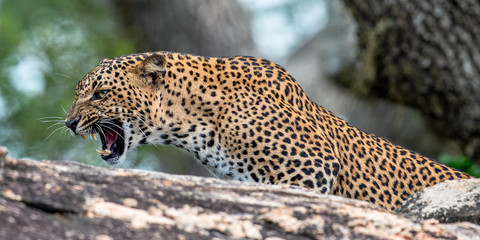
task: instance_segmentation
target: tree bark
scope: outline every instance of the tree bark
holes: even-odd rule
[[[480,226],[467,222],[444,224],[434,220],[412,220],[382,209],[370,203],[328,195],[320,195],[304,189],[293,189],[285,187],[189,176],[182,176],[153,172],[119,169],[105,169],[69,162],[59,162],[23,160],[6,157],[6,149],[0,146],[0,239],[159,239],[434,239],[477,239],[480,234]]]
[[[410,105],[419,109],[430,118],[437,131],[450,138],[458,140],[467,155],[480,162],[480,27],[480,2],[471,0],[442,0],[438,1],[390,0],[373,1],[345,0],[345,5],[353,15],[358,25],[358,43],[360,47],[359,62],[343,71],[337,79],[357,92],[366,95],[383,97]]]
[[[234,1],[212,0],[203,1],[191,0],[177,0],[173,1],[165,0],[111,0],[117,17],[123,24],[136,41],[136,49],[141,52],[162,50],[166,51],[185,52],[201,55],[216,56],[223,56],[253,54],[255,49],[249,27],[247,16],[241,7]]]

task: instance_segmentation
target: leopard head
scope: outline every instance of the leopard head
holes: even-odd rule
[[[126,152],[145,142],[148,129],[155,125],[157,110],[153,106],[158,104],[159,98],[158,89],[159,83],[165,75],[165,69],[166,61],[164,56],[156,54],[136,54],[102,60],[99,65],[90,72],[76,85],[74,101],[65,120],[65,124],[69,128],[72,135],[78,135],[83,136],[90,135],[97,140],[97,135],[101,142],[101,149],[97,150],[103,159],[109,164],[116,164],[125,158]]]

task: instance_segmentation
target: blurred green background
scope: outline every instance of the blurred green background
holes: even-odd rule
[[[328,80],[355,56],[355,40],[351,20],[347,20],[340,4],[327,1],[306,0],[296,1],[196,1],[178,0],[174,1],[92,0],[41,0],[1,0],[0,8],[0,144],[9,148],[9,157],[75,161],[100,166],[106,166],[95,151],[99,144],[95,141],[72,137],[64,126],[64,118],[74,98],[74,85],[102,59],[137,52],[162,50],[186,52],[203,55],[253,55],[270,59],[284,65],[316,101],[367,132],[372,132],[468,172],[480,176],[479,167],[460,154],[455,148],[444,148],[445,141],[430,133],[419,113],[414,110],[396,105],[389,116],[383,109],[392,109],[393,103],[353,98],[344,90],[335,90],[334,97],[324,97],[335,88]],[[162,146],[143,146],[128,154],[128,161],[119,166],[186,174],[206,175],[205,171],[187,153]],[[387,115],[396,121],[387,121],[388,125],[382,127],[377,124],[374,115],[381,118]],[[301,62],[311,58],[316,59],[322,67],[309,65]],[[358,110],[365,108],[370,108],[362,119],[358,119]],[[410,133],[403,131],[406,127],[414,129]]]
[[[2,1],[0,5],[1,16],[0,21],[0,122],[0,144],[8,147],[10,156],[40,159],[66,159],[94,164],[99,164],[94,153],[95,143],[90,141],[79,141],[70,137],[64,129],[62,123],[74,96],[74,85],[93,67],[98,64],[99,59],[134,52],[133,42],[116,31],[115,23],[103,4],[92,1],[59,1],[55,0],[37,1],[26,1]]]

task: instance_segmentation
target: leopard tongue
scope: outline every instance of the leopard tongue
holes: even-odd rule
[[[105,139],[107,143],[106,145],[106,149],[98,150],[99,149],[95,150],[101,155],[110,155],[112,152],[111,147],[115,142],[118,138],[118,134],[116,131],[108,129],[103,129],[104,135],[105,135]]]
[[[110,150],[112,145],[114,144],[118,137],[118,133],[116,131],[108,129],[104,129],[105,136],[107,143],[107,145],[106,150]]]

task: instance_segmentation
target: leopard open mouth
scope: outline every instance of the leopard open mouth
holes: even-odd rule
[[[115,164],[120,156],[123,154],[125,149],[124,132],[119,121],[113,120],[115,121],[98,121],[95,125],[94,129],[94,133],[98,133],[101,141],[101,150],[97,150],[100,154],[102,159],[109,164]]]

